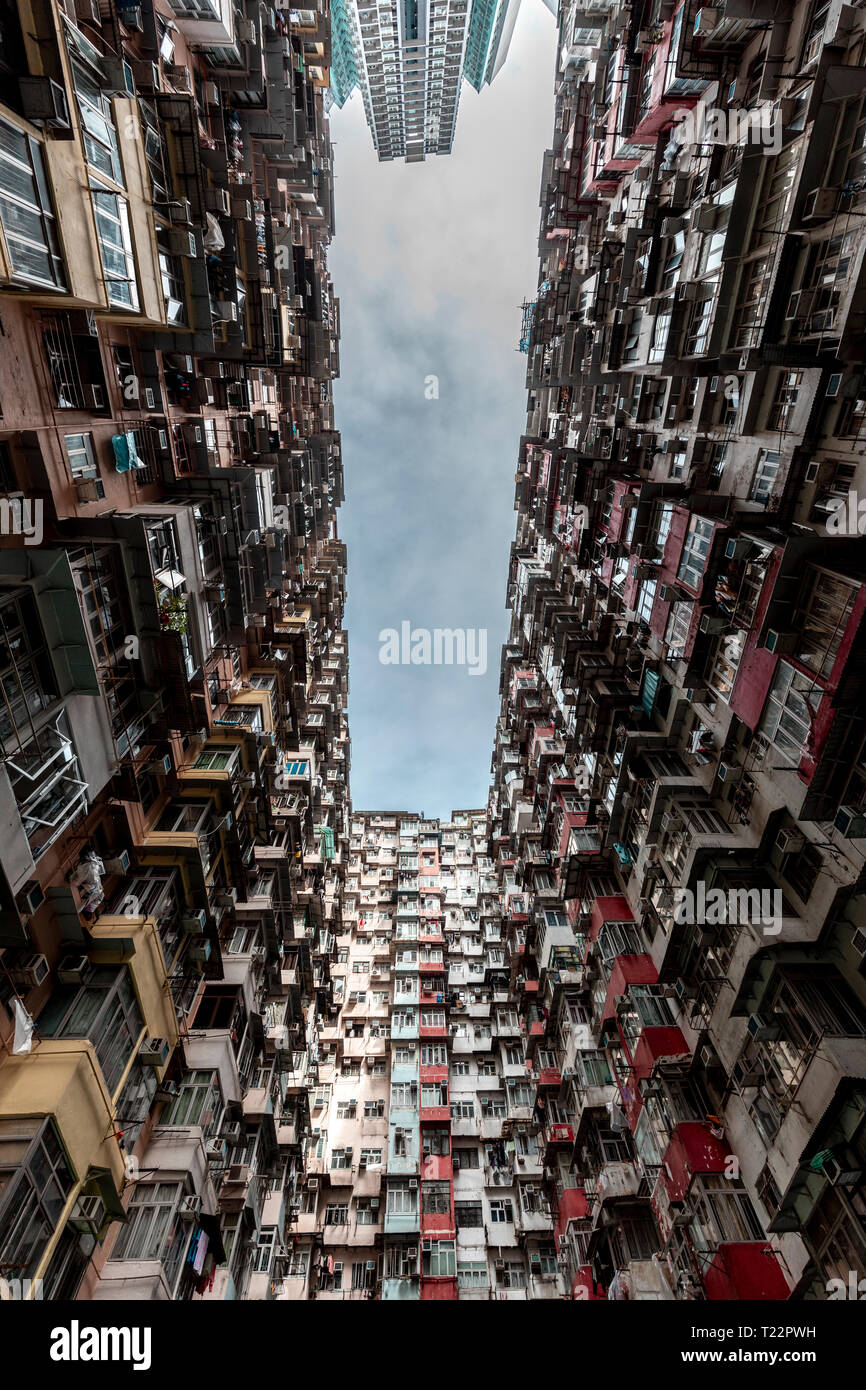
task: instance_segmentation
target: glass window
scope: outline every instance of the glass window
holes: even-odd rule
[[[712,522],[699,516],[692,516],[684,546],[677,577],[694,590],[699,589],[709,554],[714,527]]]
[[[31,1279],[58,1223],[62,1210],[75,1182],[75,1178],[52,1122],[41,1116],[0,1119],[0,1272],[8,1278]]]
[[[184,1221],[177,1214],[185,1190],[182,1182],[157,1182],[153,1183],[140,1183],[135,1186],[128,1211],[128,1223],[123,1226],[111,1256],[111,1261],[159,1261],[163,1266],[170,1289],[174,1289],[184,1252],[194,1229],[192,1223]]]
[[[0,120],[0,216],[15,279],[65,289],[66,280],[52,204],[44,169],[42,151],[37,141],[4,120]]]
[[[438,1240],[429,1242],[429,1248],[423,1249],[422,1272],[425,1277],[453,1277],[456,1273],[456,1250],[454,1241]]]

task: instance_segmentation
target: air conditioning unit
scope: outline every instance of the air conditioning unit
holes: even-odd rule
[[[861,839],[866,838],[866,814],[850,806],[841,806],[833,820],[834,827],[846,838],[851,839]]]
[[[87,956],[70,954],[62,958],[57,969],[57,978],[60,983],[81,985],[86,984],[92,972],[92,966]]]
[[[768,629],[765,635],[763,643],[764,648],[772,653],[779,654],[793,651],[797,643],[797,634],[793,632],[784,632]]]
[[[103,864],[105,874],[124,874],[128,873],[130,866],[130,853],[126,850],[121,850],[118,856],[104,859]]]
[[[28,880],[15,896],[15,904],[20,914],[24,916],[31,916],[36,913],[44,901],[44,893],[41,886],[37,880]]]
[[[192,1222],[197,1220],[201,1210],[202,1202],[200,1197],[194,1194],[184,1196],[181,1200],[178,1210],[178,1215],[181,1220],[185,1222]]]
[[[306,1186],[309,1191],[314,1191],[318,1190],[319,1184],[319,1177],[308,1177],[306,1181]]]
[[[181,227],[170,229],[168,233],[169,246],[172,253],[185,258],[195,258],[199,255],[195,232]]]
[[[821,187],[807,192],[803,205],[801,216],[801,221],[812,221],[825,220],[832,216],[835,211],[839,194],[835,188]]]
[[[662,219],[661,228],[661,233],[662,237],[671,237],[683,231],[685,224],[683,217],[666,217]]]
[[[212,949],[211,943],[208,939],[190,946],[188,950],[188,958],[192,961],[203,964],[207,962],[210,958]]]
[[[798,830],[782,828],[778,831],[775,841],[775,846],[782,854],[801,853],[806,843],[804,834]]]
[[[705,233],[713,232],[717,230],[725,209],[715,204],[706,204],[698,209],[693,224],[696,230]]]
[[[47,129],[69,129],[71,124],[65,92],[62,86],[49,77],[21,75],[18,79],[18,83],[22,114],[26,119]]]
[[[205,909],[198,909],[181,917],[180,922],[181,929],[185,934],[192,935],[199,935],[203,933],[205,929],[207,921],[207,914]]]
[[[80,1195],[76,1201],[67,1223],[72,1229],[84,1234],[92,1234],[101,1228],[106,1218],[106,1209],[102,1198],[97,1195]]]
[[[725,549],[725,559],[737,561],[743,559],[750,549],[752,544],[748,537],[741,536],[727,538]]]
[[[161,81],[159,64],[145,58],[131,62],[135,87],[141,92],[156,92],[160,91]]]
[[[206,1155],[208,1162],[220,1165],[225,1163],[227,1156],[227,1144],[222,1138],[212,1138],[207,1141],[205,1148]]]
[[[39,954],[31,954],[9,968],[9,974],[12,981],[18,988],[34,989],[42,984],[49,974],[49,966],[46,956]]]
[[[753,1014],[748,1019],[747,1028],[749,1035],[756,1041],[774,1041],[780,1039],[782,1032],[781,1024],[777,1022],[767,1023],[757,1014]]]
[[[138,1060],[144,1066],[159,1067],[166,1064],[170,1056],[171,1048],[168,1038],[146,1038],[141,1043],[138,1052]]]
[[[734,785],[742,778],[744,770],[742,767],[720,762],[718,768],[718,780],[728,785]]]
[[[710,693],[708,686],[692,686],[684,689],[684,695],[686,699],[690,704],[703,703],[708,699]]]
[[[701,616],[699,623],[700,632],[707,634],[718,634],[724,632],[729,626],[729,620],[723,616],[706,613]]]

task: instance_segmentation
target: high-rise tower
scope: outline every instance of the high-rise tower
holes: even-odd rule
[[[437,0],[337,0],[332,12],[333,63],[330,95],[340,107],[357,87],[361,90],[367,119],[380,161],[404,156],[407,162],[421,161],[429,154],[449,154],[453,144],[462,76],[478,91],[495,76],[504,62],[521,0]]]

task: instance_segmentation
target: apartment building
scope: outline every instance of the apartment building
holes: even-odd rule
[[[850,5],[637,4],[583,3],[560,6],[555,133],[542,173],[539,292],[525,307],[520,346],[527,355],[528,417],[519,452],[508,598],[513,624],[503,654],[490,812],[497,873],[515,875],[529,915],[504,920],[511,977],[545,1116],[540,1149],[570,1296],[576,1299],[820,1299],[864,1264],[866,1155],[863,720],[864,529],[859,524],[864,383],[864,16]]]
[[[290,1225],[322,1029],[329,1015],[348,814],[347,647],[341,627],[346,563],[336,524],[343,472],[330,392],[338,367],[339,306],[327,272],[327,246],[333,229],[331,151],[324,107],[330,52],[328,4],[302,12],[230,3],[13,3],[3,9],[0,214],[0,486],[0,614],[3,672],[0,897],[0,1274],[29,1297],[98,1299],[266,1298],[294,1266]]]
[[[342,1005],[339,1027],[322,1031],[318,1088],[311,1096],[311,1125],[298,1227],[300,1262],[310,1281],[287,1290],[287,1296],[330,1300],[517,1300],[561,1296],[564,1288],[553,1237],[553,1212],[542,1191],[541,1158],[533,1120],[534,1080],[528,1071],[517,1011],[509,994],[500,885],[488,849],[488,817],[484,809],[454,812],[449,823],[404,813],[353,813],[337,959],[332,968],[334,999]]]
[[[355,89],[361,92],[367,122],[380,161],[404,157],[407,163],[423,161],[428,154],[449,154],[453,146],[463,77],[479,92],[492,80],[504,65],[521,0],[391,0],[337,0],[331,8],[333,54],[331,72],[330,99],[341,108]],[[554,0],[545,0],[548,9],[555,10]]]

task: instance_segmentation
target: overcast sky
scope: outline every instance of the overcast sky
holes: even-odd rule
[[[341,308],[341,378],[335,385],[336,423],[342,434],[346,499],[337,515],[348,549],[349,717],[352,742],[352,803],[358,810],[407,810],[446,818],[452,809],[486,805],[498,698],[500,648],[508,633],[505,599],[509,549],[515,529],[514,482],[519,437],[525,424],[525,356],[517,352],[522,298],[532,297],[537,280],[538,202],[542,156],[552,137],[555,22],[540,0],[523,0],[506,65],[480,96],[463,83],[453,152],[414,164],[377,162],[358,95],[330,115],[335,154],[336,236],[328,259]],[[405,622],[414,628],[487,629],[487,674],[470,676],[466,666],[381,665],[379,632]],[[438,378],[438,399],[428,399],[430,377]]]

